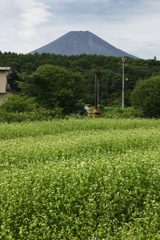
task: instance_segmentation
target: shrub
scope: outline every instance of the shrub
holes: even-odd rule
[[[10,113],[30,112],[34,110],[38,107],[38,105],[35,101],[35,98],[31,97],[28,97],[24,95],[17,93],[19,94],[14,94],[7,98],[4,103],[0,106],[0,110],[7,111],[5,112]]]
[[[62,110],[64,110],[60,108],[50,109],[46,109],[42,107],[41,107],[35,102],[35,98],[32,97],[28,98],[27,96],[19,94],[15,94],[11,96],[0,106],[0,122],[6,122],[10,123],[13,122],[32,121],[52,120],[54,118],[58,118],[62,117]]]
[[[143,111],[139,109],[136,109],[132,107],[125,108],[113,107],[107,107],[106,106],[105,111],[102,116],[104,117],[111,118],[134,118],[143,117]]]
[[[58,108],[51,110],[43,108],[39,108],[35,110],[30,112],[8,112],[1,110],[0,111],[0,122],[5,122],[10,123],[14,122],[31,121],[36,121],[51,120],[55,118],[62,118],[62,109]]]

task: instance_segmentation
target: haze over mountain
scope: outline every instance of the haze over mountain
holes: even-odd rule
[[[31,52],[29,53],[33,54],[36,52],[40,54],[43,53],[50,53],[70,56],[71,55],[90,54],[92,55],[97,54],[95,55],[114,56],[119,57],[126,56],[136,58],[138,58],[117,48],[100,38],[94,34],[88,31],[71,31],[54,41]]]

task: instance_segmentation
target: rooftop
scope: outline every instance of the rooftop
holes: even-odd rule
[[[0,67],[0,71],[10,71],[11,69],[11,67]]]

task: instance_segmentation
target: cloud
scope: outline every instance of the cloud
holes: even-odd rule
[[[49,10],[49,6],[42,2],[41,2],[34,0],[24,0],[18,1],[20,0],[14,0],[16,6],[19,12],[19,21],[20,19],[18,35],[22,38],[26,39],[27,38],[28,39],[36,35],[36,27],[41,24],[46,23],[49,19],[50,16],[53,16]]]
[[[68,4],[69,3],[82,3],[83,4],[88,2],[93,3],[94,3],[94,2],[99,4],[100,3],[109,3],[114,1],[116,0],[102,0],[99,2],[96,1],[98,0],[87,0],[89,1],[83,0],[58,0],[58,3]],[[47,2],[51,4],[51,3],[56,4],[57,2],[57,0],[48,0]]]

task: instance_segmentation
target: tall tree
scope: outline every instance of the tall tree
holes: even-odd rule
[[[142,110],[143,110],[144,113],[146,117],[160,117],[160,76],[155,76],[148,79],[138,81],[134,90],[132,93],[131,98],[131,102],[133,106]]]
[[[47,64],[48,65],[43,65],[37,68],[37,70],[33,74],[29,75],[24,73],[19,76],[23,80],[20,84],[20,86],[25,93],[31,96],[36,97],[36,101],[44,107],[51,108],[59,107],[64,109],[64,113],[68,113],[72,112],[74,107],[77,102],[81,97],[81,92],[82,94],[81,88],[83,80],[79,73],[73,73],[65,69],[65,68]]]

